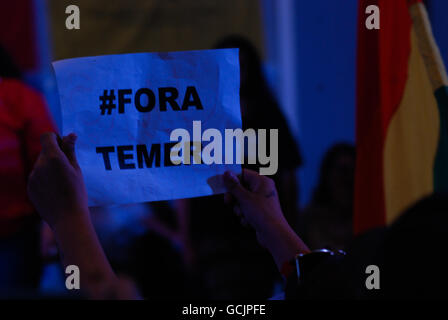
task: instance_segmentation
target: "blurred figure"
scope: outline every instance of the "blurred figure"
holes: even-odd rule
[[[94,207],[90,208],[93,223],[101,243],[113,269],[120,274],[126,275],[137,287],[145,299],[179,299],[185,296],[185,267],[182,255],[184,248],[181,242],[177,231],[178,223],[176,214],[167,200],[158,202],[132,204],[104,207]]]
[[[232,214],[232,207],[223,206],[223,196],[219,195],[188,200],[184,210],[188,210],[190,217],[190,231],[194,252],[195,272],[194,280],[198,289],[196,293],[199,298],[224,299],[266,299],[272,295],[274,286],[281,279],[268,252],[257,244],[254,230],[240,225],[239,218]],[[240,95],[243,129],[251,128],[256,129],[279,129],[279,166],[277,174],[272,177],[278,186],[281,204],[284,210],[286,218],[291,225],[295,225],[297,217],[297,187],[295,171],[301,164],[301,158],[296,144],[278,105],[270,91],[262,72],[262,62],[254,46],[245,38],[238,36],[230,36],[218,42],[215,48],[239,48],[241,85],[240,90]],[[258,171],[260,164],[250,165],[246,164],[242,166]]]
[[[297,225],[298,211],[298,187],[296,175],[296,171],[302,164],[302,159],[297,145],[279,106],[268,85],[263,73],[261,59],[254,45],[244,38],[238,35],[234,35],[225,38],[218,42],[215,48],[239,48],[240,64],[240,103],[241,107],[243,130],[250,128],[256,129],[278,129],[279,135],[278,140],[279,144],[278,149],[279,166],[278,171],[272,178],[277,186],[283,211],[287,220],[294,229]],[[260,163],[255,165],[244,165],[243,167],[248,168],[255,171],[259,171]]]
[[[55,130],[54,126],[43,99],[40,95],[20,80],[21,73],[10,57],[0,45],[0,202],[1,206],[0,213],[0,288],[4,290],[21,289],[32,289],[38,287],[40,270],[39,235],[40,222],[27,196],[26,187],[28,176],[41,149],[39,138],[42,133]]]
[[[343,249],[351,239],[353,235],[352,224],[355,157],[355,147],[349,144],[341,143],[333,146],[325,155],[321,165],[319,182],[310,204],[305,210],[303,214],[303,220],[301,224],[301,233],[309,246],[312,250],[324,248],[335,249]]]

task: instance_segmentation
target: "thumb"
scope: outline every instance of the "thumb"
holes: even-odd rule
[[[223,178],[224,184],[228,192],[234,196],[240,204],[246,202],[251,195],[251,193],[246,189],[242,186],[239,180],[234,173],[230,172],[231,171],[226,171],[223,176]]]
[[[50,154],[59,154],[60,150],[59,143],[58,145],[56,133],[52,132],[46,132],[41,135],[40,138],[42,150],[42,153],[49,155]]]
[[[68,134],[70,135],[65,136],[62,138],[63,146],[63,151],[67,158],[69,160],[73,167],[78,168],[80,168],[79,167],[76,156],[75,149],[75,145],[77,138],[76,134],[72,133]]]

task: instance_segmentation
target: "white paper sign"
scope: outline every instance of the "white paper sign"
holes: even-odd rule
[[[141,53],[80,58],[58,61],[53,64],[58,86],[62,115],[62,131],[64,135],[73,132],[78,135],[76,154],[83,172],[89,197],[89,205],[95,206],[143,202],[203,196],[224,192],[220,175],[225,171],[241,172],[241,166],[236,164],[185,164],[173,165],[170,156],[170,150],[176,142],[170,141],[170,133],[175,129],[182,128],[188,130],[193,138],[193,121],[200,121],[202,131],[211,128],[218,129],[224,138],[224,130],[241,128],[241,119],[239,97],[239,62],[237,49],[213,50],[164,53]]]

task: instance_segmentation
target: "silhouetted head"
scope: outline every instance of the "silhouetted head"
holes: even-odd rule
[[[263,85],[264,81],[262,73],[262,66],[261,59],[254,45],[247,39],[241,36],[237,35],[232,35],[224,38],[219,41],[214,47],[218,49],[227,48],[239,48],[240,67],[241,81],[241,88],[244,90],[248,90]]]
[[[239,48],[240,74],[240,93],[241,109],[243,120],[243,127],[248,128],[278,128],[283,126],[283,120],[277,103],[268,86],[262,71],[262,62],[255,46],[247,39],[238,35],[232,35],[224,38],[217,42],[215,48],[219,49],[228,48]]]
[[[256,48],[250,41],[243,37],[238,35],[233,35],[224,38],[216,43],[215,48],[239,48],[240,74],[241,85],[240,90],[240,102],[243,125],[243,129],[251,128],[254,129],[278,129],[279,152],[279,156],[282,160],[279,170],[286,168],[292,169],[300,165],[302,161],[297,145],[291,133],[286,120],[277,102],[268,85],[263,73],[262,62]],[[256,167],[247,166],[254,170],[258,170],[258,163]]]
[[[316,203],[328,205],[335,205],[350,209],[353,201],[354,179],[355,160],[356,154],[355,148],[353,145],[345,143],[339,143],[330,148],[325,155],[321,164],[319,182],[313,197],[313,202]]]

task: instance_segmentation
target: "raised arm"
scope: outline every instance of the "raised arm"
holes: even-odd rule
[[[265,176],[262,176],[251,170],[243,169],[243,172],[239,180],[231,171],[224,174],[224,182],[228,192],[226,196],[226,201],[234,203],[234,210],[236,214],[241,216],[255,229],[259,243],[269,250],[280,271],[284,264],[294,258],[299,253],[308,253],[309,249],[305,244],[289,225],[283,215],[280,205],[276,188],[273,180]]]
[[[81,290],[91,299],[111,299],[116,298],[118,294],[117,289],[118,281],[103,251],[91,222],[90,215],[87,204],[87,195],[81,170],[76,159],[74,147],[75,147],[76,136],[72,133],[61,140],[53,133],[46,133],[41,136],[42,151],[29,178],[28,189],[29,196],[40,216],[48,223],[55,235],[64,268],[69,265],[76,265],[80,271]]]

